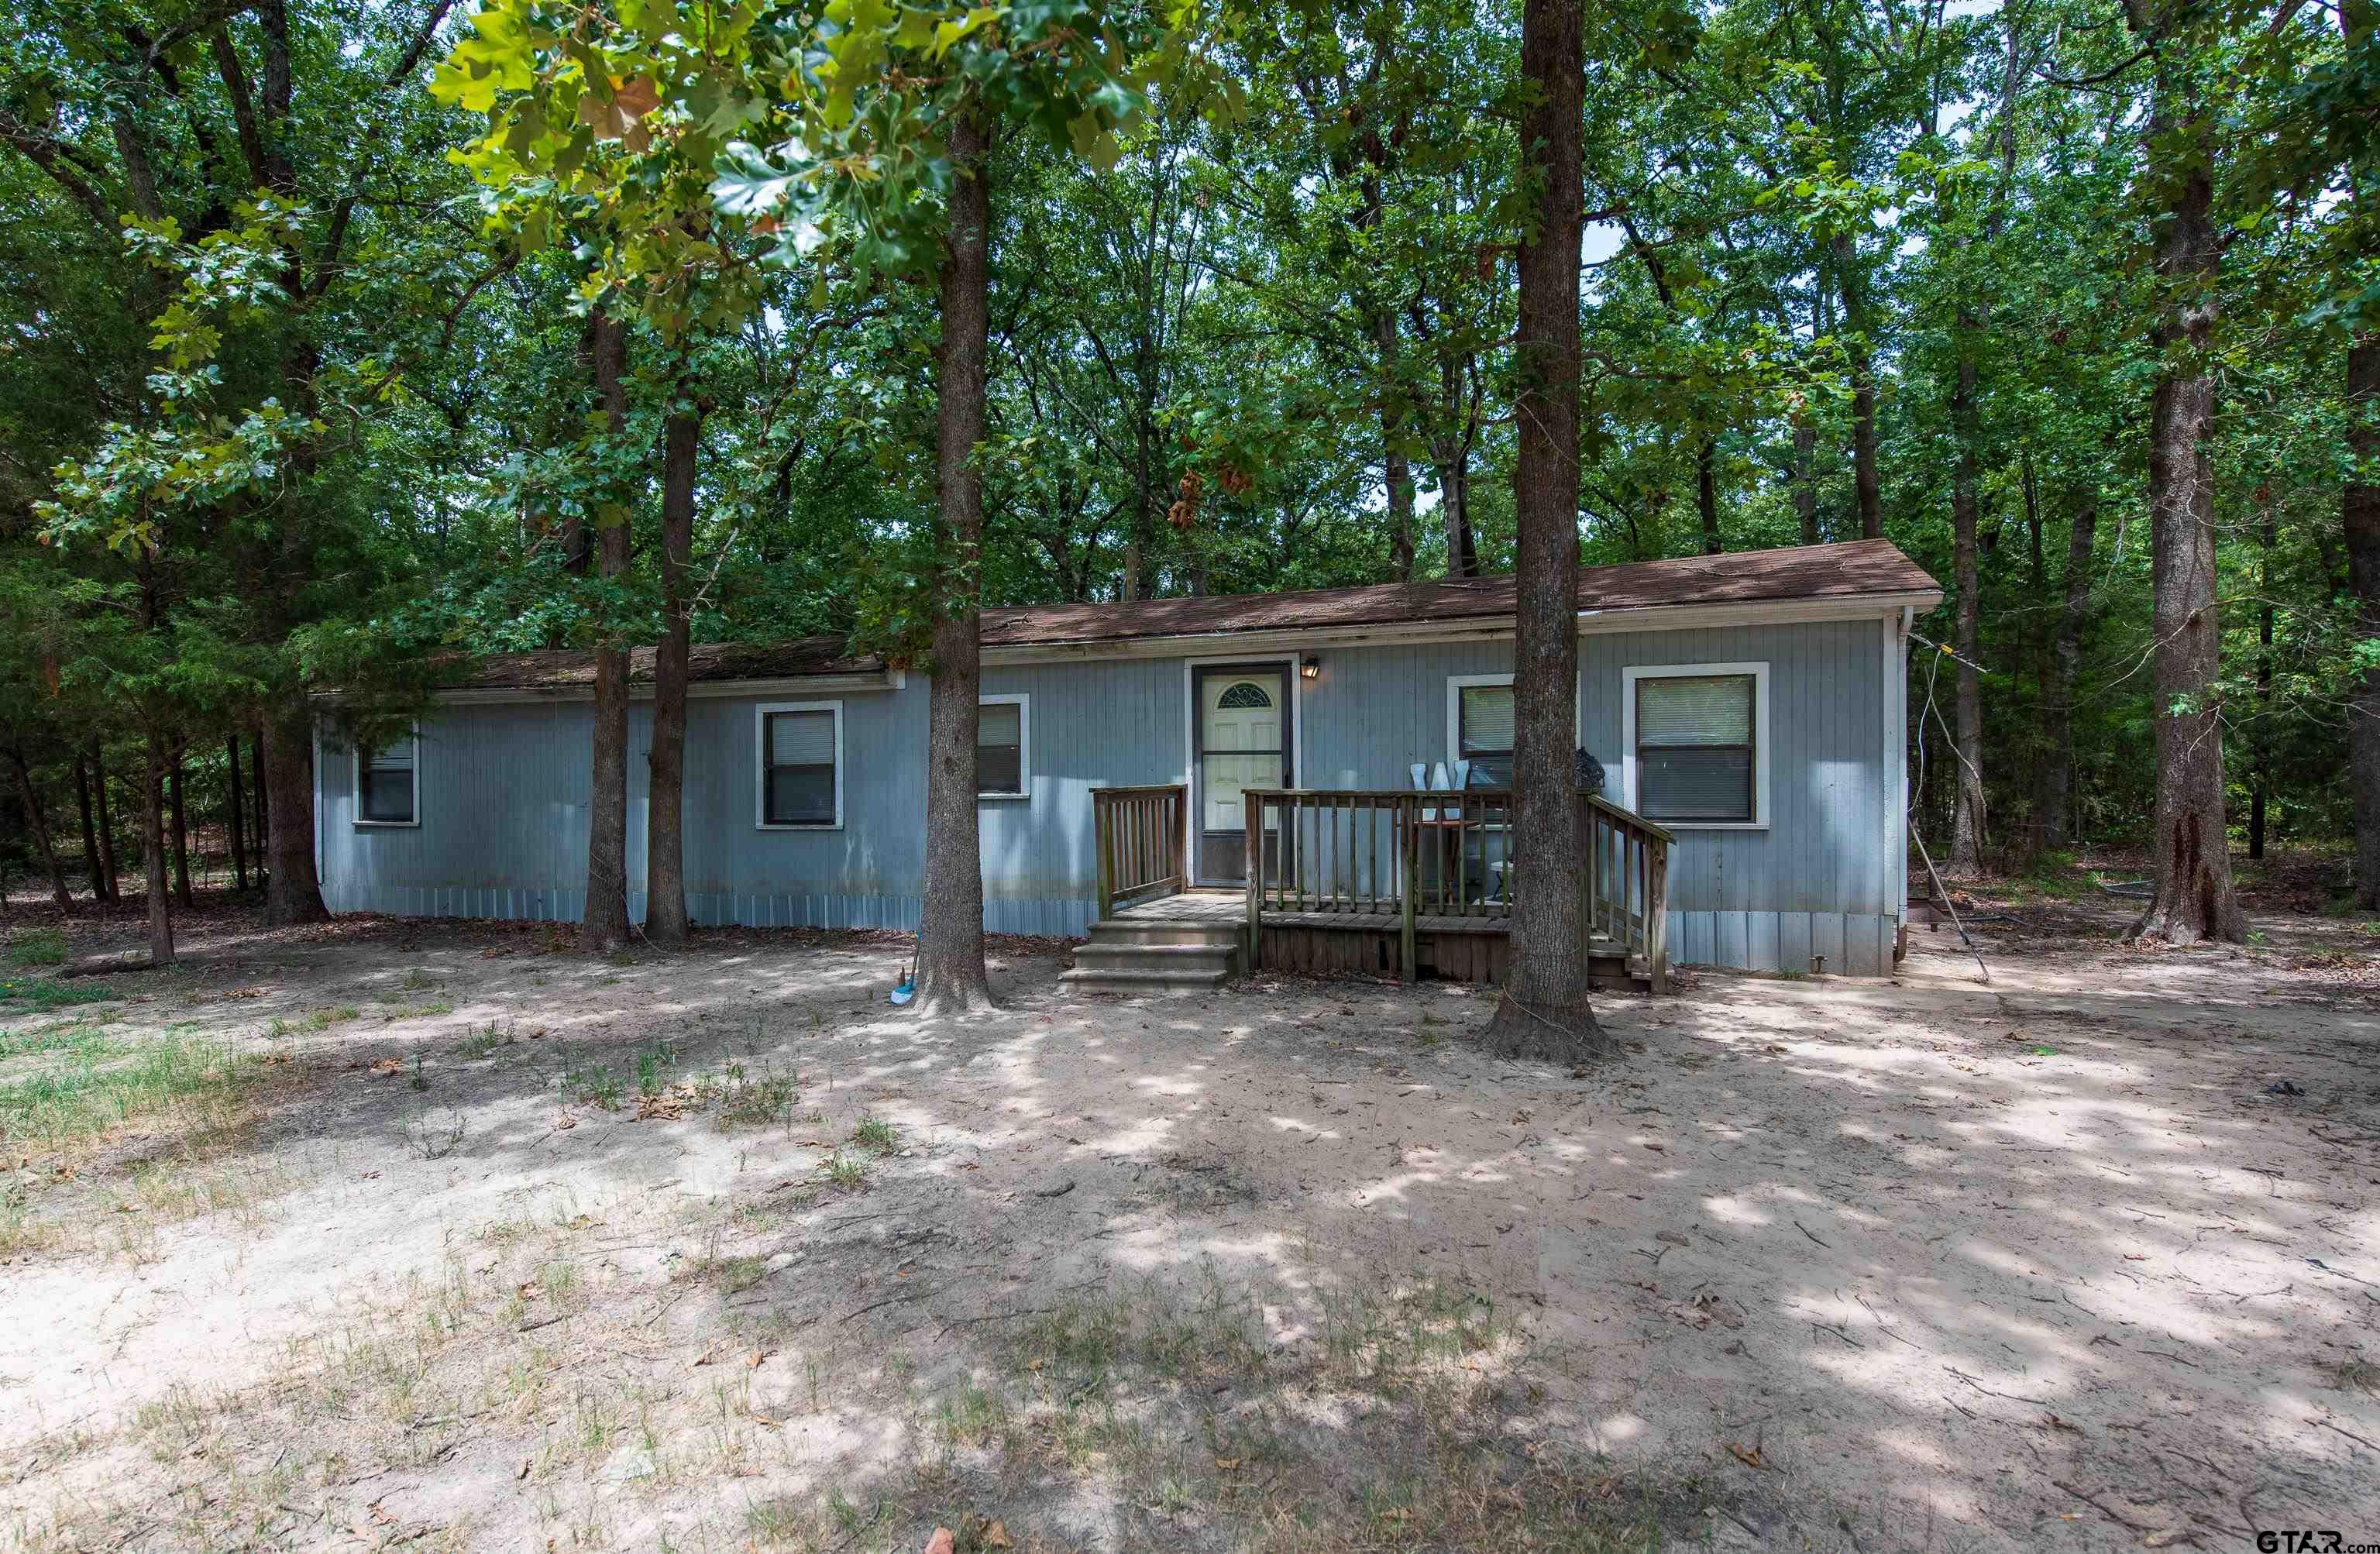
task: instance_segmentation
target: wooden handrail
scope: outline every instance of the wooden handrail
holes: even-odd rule
[[[1179,892],[1186,879],[1184,818],[1187,800],[1186,784],[1157,784],[1092,789],[1099,917],[1111,917],[1117,898],[1148,892]]]
[[[1252,956],[1258,952],[1266,913],[1349,917],[1378,925],[1392,913],[1405,979],[1415,976],[1418,919],[1478,919],[1483,927],[1510,917],[1514,891],[1526,888],[1525,860],[1513,860],[1513,795],[1509,787],[1457,790],[1255,788],[1244,790],[1247,917]],[[1642,956],[1655,991],[1666,990],[1668,947],[1666,922],[1669,855],[1675,839],[1670,831],[1598,795],[1580,793],[1583,863],[1578,883],[1583,933],[1619,944],[1629,956]]]

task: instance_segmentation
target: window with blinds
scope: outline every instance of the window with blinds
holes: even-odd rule
[[[1020,796],[1026,793],[1026,706],[1022,698],[986,700],[979,705],[977,758],[978,794],[985,796]]]
[[[762,823],[772,826],[838,825],[837,799],[838,714],[832,708],[764,712],[762,719]]]
[[[418,824],[418,740],[410,735],[382,749],[358,751],[357,771],[357,819],[362,823],[388,825]]]
[[[1509,787],[1512,782],[1514,716],[1513,689],[1508,685],[1459,686],[1457,757],[1472,762],[1468,783],[1475,787]]]
[[[1747,673],[1703,676],[1644,677],[1635,681],[1636,807],[1646,819],[1666,822],[1752,824],[1756,821],[1756,677]]]

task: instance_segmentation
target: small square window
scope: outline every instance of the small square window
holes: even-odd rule
[[[978,795],[986,797],[1018,797],[1027,795],[1029,781],[1027,756],[1028,709],[1026,696],[989,696],[979,702],[977,749]]]
[[[759,824],[764,827],[832,828],[840,825],[842,727],[840,703],[764,705],[759,710]]]
[[[1508,684],[1459,686],[1457,758],[1469,761],[1469,787],[1507,788],[1512,783],[1515,715],[1513,688]]]
[[[1765,668],[1758,666],[1716,665],[1629,671],[1630,721],[1633,730],[1633,807],[1645,818],[1664,824],[1750,827],[1765,824],[1762,750]]]
[[[358,824],[408,826],[419,824],[419,739],[410,734],[378,749],[356,750],[356,819]]]

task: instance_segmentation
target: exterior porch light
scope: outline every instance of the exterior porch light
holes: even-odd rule
[[[1299,671],[1302,678],[1308,680],[1318,679],[1320,670],[1320,661],[1318,657],[1309,655],[1302,659]]]

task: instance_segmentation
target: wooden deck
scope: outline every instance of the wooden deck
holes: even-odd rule
[[[1117,919],[1157,923],[1245,926],[1247,910],[1245,894],[1235,889],[1202,888],[1117,907],[1111,915]],[[1398,931],[1402,926],[1402,903],[1398,897],[1381,898],[1377,910],[1283,910],[1265,907],[1260,914],[1263,926]],[[1417,932],[1509,934],[1509,919],[1501,914],[1456,916],[1416,915]]]
[[[1261,910],[1257,964],[1285,969],[1398,974],[1401,957],[1402,900],[1387,897],[1377,910]],[[1503,914],[1454,916],[1417,914],[1414,920],[1420,963],[1439,977],[1500,983],[1509,964],[1510,920]],[[1204,888],[1118,905],[1110,916],[1119,923],[1177,927],[1228,928],[1246,934],[1247,896],[1240,890]],[[1601,987],[1644,977],[1646,972],[1619,941],[1599,936],[1590,941],[1589,955],[1595,984]]]

